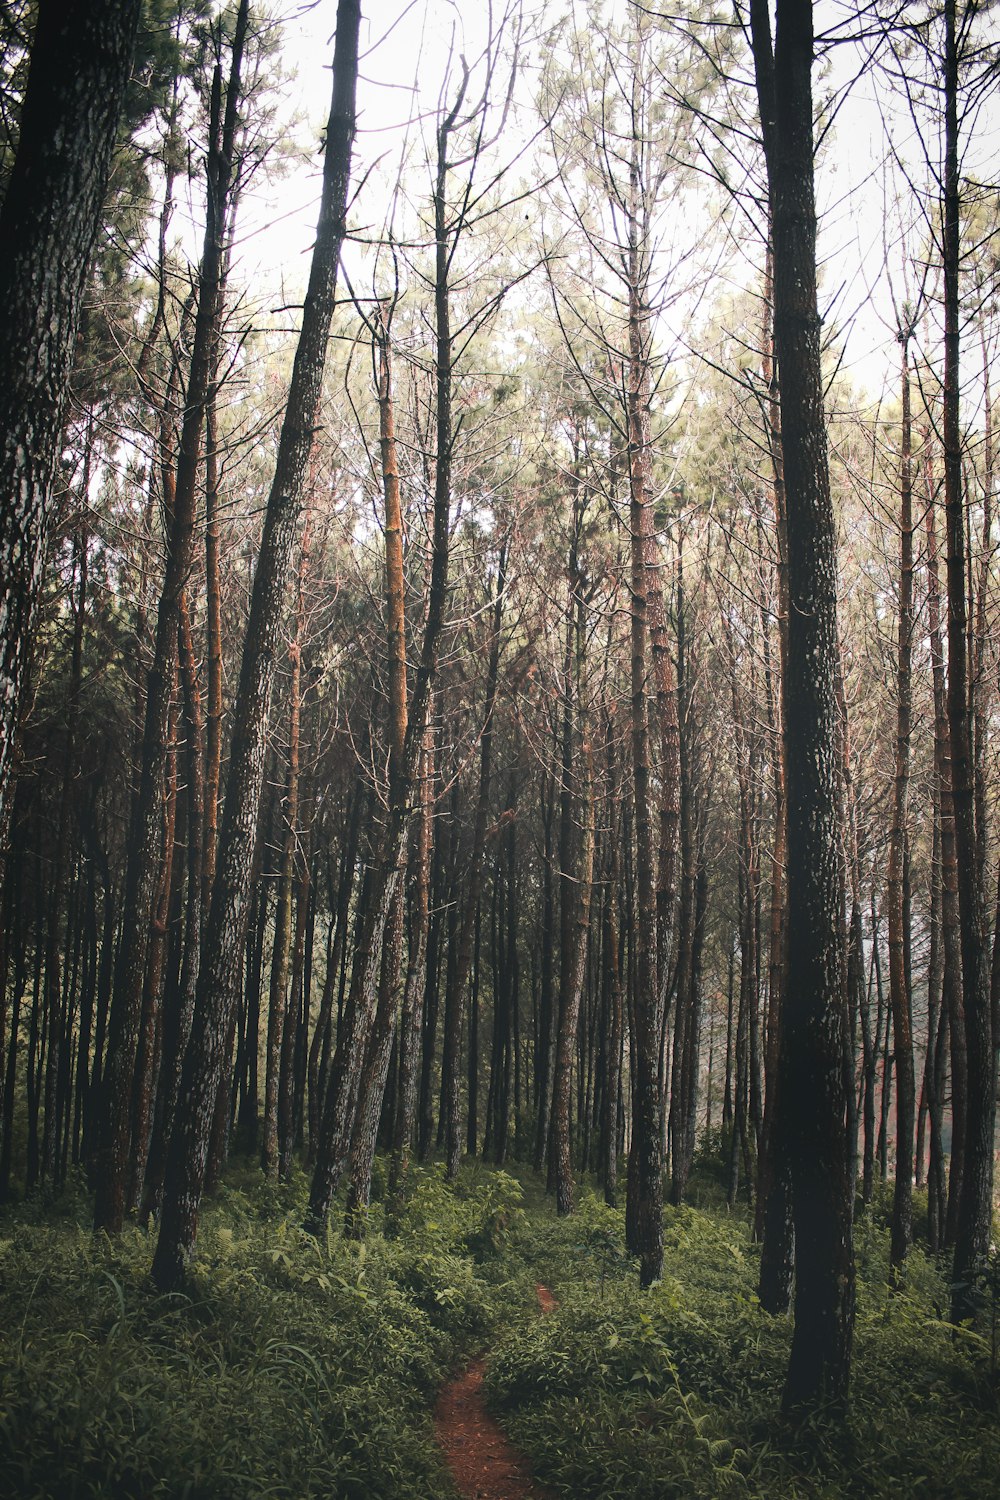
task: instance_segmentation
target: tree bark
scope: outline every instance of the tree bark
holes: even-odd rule
[[[121,106],[130,71],[140,7],[139,0],[111,0],[99,6],[63,0],[40,0],[20,121],[18,150],[0,213],[0,303],[4,309],[0,338],[0,553],[0,859],[7,846],[15,738],[25,702],[50,523],[54,508],[53,486],[84,290],[105,195]]]
[[[994,1053],[985,901],[976,841],[971,696],[967,656],[967,617],[965,525],[960,417],[960,200],[958,142],[959,63],[956,30],[957,0],[944,0],[943,15],[945,31],[942,76],[944,103],[944,155],[942,181],[942,253],[944,284],[944,349],[943,416],[944,480],[947,543],[948,647],[947,707],[951,747],[952,791],[957,866],[967,1078],[967,1110],[964,1169],[956,1223],[951,1316],[956,1323],[974,1314],[978,1300],[973,1279],[986,1263],[991,1233],[995,1111]]]
[[[431,783],[433,762],[433,717],[428,712],[419,772],[419,819],[412,865],[411,909],[408,938],[407,968],[399,1029],[399,1061],[392,1157],[389,1188],[390,1200],[398,1206],[405,1189],[416,1110],[420,1032],[422,1017],[421,996],[425,979],[429,916],[431,855],[433,834]]]
[[[896,1066],[896,1167],[890,1245],[890,1286],[898,1286],[912,1236],[912,1194],[915,1093],[912,1024],[904,902],[910,746],[911,690],[911,647],[913,627],[913,543],[909,345],[910,328],[900,329],[901,352],[900,567],[897,658],[896,729],[893,804],[887,887],[890,1000],[892,1009]]]
[[[380,443],[384,507],[384,572],[389,754],[389,806],[405,827],[413,777],[407,777],[406,740],[408,717],[403,523],[396,438],[389,321],[387,311],[380,304],[376,314],[375,335],[378,351],[378,396],[380,420]],[[345,1232],[359,1239],[364,1235],[378,1125],[384,1099],[391,1048],[395,1036],[403,921],[403,884],[400,876],[382,940],[382,959],[377,1006],[361,1088],[361,1096],[351,1153],[351,1180],[345,1219]],[[398,851],[399,860],[405,858],[405,835]],[[422,724],[420,758],[424,749]]]
[[[633,1007],[634,1075],[632,1085],[633,1119],[631,1166],[635,1179],[633,1237],[640,1262],[640,1283],[648,1287],[661,1276],[663,1254],[662,1201],[663,1104],[660,1075],[662,1006],[657,971],[657,932],[652,829],[648,707],[649,633],[649,594],[646,568],[651,517],[649,405],[650,399],[650,309],[644,304],[649,251],[640,217],[641,184],[637,143],[632,142],[628,221],[629,367],[627,399],[629,488],[631,750],[632,754],[636,900],[636,962]]]
[[[780,688],[786,671],[788,610],[786,509],[781,432],[780,394],[774,356],[773,315],[773,235],[769,226],[765,278],[765,328],[762,371],[767,391],[764,415],[773,478],[778,656],[776,693],[765,618],[762,622],[765,658],[765,677],[773,770],[774,830],[771,866],[767,1017],[764,1060],[765,1096],[755,1215],[755,1234],[762,1244],[758,1293],[763,1309],[776,1316],[787,1313],[791,1297],[794,1245],[787,1153],[781,1148],[781,1120],[779,1095],[781,1011],[787,968],[787,891],[786,868],[787,844],[786,750]],[[757,512],[757,534],[763,549],[763,517]]]
[[[298,575],[298,594],[295,615],[295,634],[290,646],[289,727],[288,769],[283,809],[284,833],[274,923],[274,936],[270,976],[265,1081],[265,1102],[260,1166],[272,1180],[279,1174],[279,1086],[283,1072],[282,1061],[285,1029],[288,1024],[288,981],[292,934],[293,883],[299,838],[298,818],[300,767],[301,681],[302,638],[304,625],[303,588],[308,565],[308,539],[303,538]]]
[[[584,819],[580,857],[573,872],[570,902],[571,921],[563,923],[565,951],[562,959],[563,979],[561,987],[553,1098],[553,1145],[556,1169],[556,1204],[559,1215],[571,1213],[576,1206],[571,1155],[570,1084],[584,983],[590,922],[594,858],[594,788],[589,746],[585,743],[581,749],[586,765],[583,803]]]
[[[156,887],[160,789],[167,750],[167,728],[176,667],[181,600],[192,562],[203,424],[219,308],[226,215],[241,92],[241,72],[249,9],[248,0],[241,0],[233,42],[229,78],[223,104],[221,70],[217,65],[212,86],[212,114],[207,168],[206,221],[192,353],[177,461],[176,481],[165,487],[164,503],[167,514],[167,556],[157,619],[153,660],[148,676],[140,781],[133,808],[126,875],[122,929],[111,1008],[98,1165],[94,1228],[116,1234],[122,1228],[130,1137],[127,1103],[135,1064],[143,980]]]
[[[752,42],[774,238],[775,344],[779,375],[788,543],[789,622],[783,697],[787,752],[788,880],[788,977],[782,1013],[780,1078],[783,1145],[789,1154],[796,1249],[795,1328],[783,1400],[786,1413],[802,1413],[829,1401],[835,1408],[846,1404],[854,1320],[854,1279],[844,1066],[845,966],[843,946],[843,882],[838,821],[836,668],[838,651],[835,535],[829,483],[816,277],[812,91],[813,33],[811,0],[777,0],[774,52],[766,0],[751,0]]]
[[[497,568],[496,591],[492,616],[480,753],[480,771],[465,911],[459,934],[455,973],[446,998],[445,1028],[442,1065],[448,1178],[454,1179],[460,1166],[462,1150],[459,1059],[465,991],[469,980],[476,915],[482,884],[492,770],[493,723],[497,692],[502,620],[505,594],[508,541],[505,537],[501,545]]]
[[[321,208],[301,327],[255,575],[236,702],[229,774],[202,968],[165,1188],[160,1234],[153,1265],[154,1278],[162,1291],[179,1285],[194,1244],[209,1139],[234,1004],[251,877],[281,605],[319,407],[341,246],[344,235],[352,145],[354,136],[360,6],[357,0],[339,0],[333,71],[333,96],[327,134]]]

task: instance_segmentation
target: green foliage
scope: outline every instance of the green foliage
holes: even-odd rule
[[[887,1297],[887,1236],[871,1217],[858,1223],[859,1305],[851,1416],[847,1428],[819,1417],[805,1428],[790,1428],[778,1416],[791,1324],[762,1314],[755,1295],[757,1256],[742,1220],[685,1208],[666,1211],[663,1281],[644,1293],[624,1255],[623,1216],[584,1194],[576,1217],[550,1226],[537,1250],[559,1302],[555,1313],[507,1328],[489,1365],[489,1392],[505,1425],[531,1455],[543,1480],[559,1493],[658,1500],[758,1496],[763,1500],[910,1495],[984,1497],[994,1494],[1000,1454],[987,1339],[955,1332],[942,1318],[948,1287],[937,1267],[918,1250],[912,1251],[905,1294]]]
[[[374,1235],[359,1246],[331,1232],[323,1244],[301,1231],[306,1183],[274,1187],[254,1173],[232,1179],[206,1213],[185,1295],[159,1297],[148,1278],[151,1241],[135,1229],[113,1242],[94,1239],[86,1228],[86,1199],[70,1197],[60,1216],[30,1205],[0,1229],[3,1340],[0,1373],[0,1493],[19,1496],[210,1497],[436,1497],[451,1494],[431,1432],[428,1406],[458,1354],[487,1341],[504,1296],[502,1271],[486,1257],[485,1242],[506,1243],[519,1189],[510,1178],[463,1182],[457,1195],[435,1173],[414,1172],[414,1211],[401,1214],[394,1241]]]
[[[756,1299],[757,1256],[742,1218],[686,1208],[666,1211],[663,1280],[642,1292],[624,1247],[623,1214],[583,1190],[576,1215],[558,1220],[533,1184],[471,1164],[452,1185],[439,1167],[410,1170],[404,1206],[373,1204],[365,1242],[346,1241],[333,1228],[322,1242],[302,1232],[306,1180],[271,1185],[255,1169],[233,1174],[207,1211],[185,1295],[160,1297],[148,1278],[151,1243],[134,1229],[115,1242],[91,1237],[82,1182],[57,1201],[34,1200],[0,1223],[0,1493],[26,1497],[392,1497],[443,1500],[451,1494],[428,1416],[435,1393],[463,1352],[491,1345],[487,1390],[503,1422],[553,1493],[641,1500],[711,1500],[731,1496],[776,1500],[853,1500],[904,1495],[983,1500],[994,1494],[1000,1454],[989,1328],[958,1330],[947,1323],[948,1285],[943,1271],[917,1248],[910,1253],[905,1290],[887,1294],[887,1232],[878,1203],[856,1223],[859,1293],[851,1414],[846,1427],[820,1416],[804,1427],[788,1427],[778,1416],[791,1324],[762,1314]],[[535,1282],[551,1287],[557,1308],[539,1316]]]

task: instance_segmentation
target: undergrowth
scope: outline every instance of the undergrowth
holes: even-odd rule
[[[887,1234],[877,1213],[857,1224],[858,1302],[850,1416],[846,1425],[820,1416],[804,1427],[788,1427],[778,1416],[791,1324],[762,1314],[755,1294],[757,1255],[741,1219],[685,1207],[665,1210],[665,1266],[661,1284],[642,1292],[624,1253],[623,1216],[586,1193],[573,1220],[550,1223],[535,1248],[559,1304],[553,1313],[507,1330],[493,1352],[488,1378],[491,1401],[511,1435],[531,1454],[540,1477],[557,1493],[608,1500],[712,1500],[728,1496],[773,1500],[873,1500],[877,1497],[923,1496],[933,1500],[989,1500],[1000,1492],[1000,1429],[986,1341],[944,1322],[948,1288],[941,1272],[918,1247],[910,1253],[905,1293],[887,1297]]]
[[[90,1234],[84,1194],[51,1208],[25,1205],[0,1223],[0,1495],[50,1500],[84,1497],[207,1500],[319,1496],[442,1500],[453,1493],[434,1441],[429,1413],[434,1393],[460,1354],[488,1342],[501,1310],[531,1295],[530,1283],[511,1269],[510,1248],[523,1229],[519,1186],[502,1174],[465,1173],[454,1191],[433,1168],[413,1173],[410,1203],[386,1236],[376,1207],[366,1243],[354,1244],[332,1232],[322,1244],[301,1232],[306,1183],[278,1189],[265,1184],[256,1171],[233,1179],[204,1213],[197,1254],[184,1295],[159,1296],[149,1278],[152,1241],[134,1228],[113,1241]]]
[[[438,1167],[412,1171],[404,1210],[389,1216],[376,1196],[363,1245],[333,1232],[321,1244],[301,1233],[306,1183],[274,1188],[249,1169],[233,1175],[204,1213],[196,1260],[184,1296],[159,1297],[149,1278],[151,1240],[134,1228],[113,1242],[90,1234],[86,1194],[22,1205],[0,1220],[0,1495],[36,1500],[237,1500],[445,1500],[453,1494],[430,1424],[434,1395],[463,1353],[491,1345],[487,1387],[492,1405],[551,1491],[583,1500],[698,1500],[874,1500],[903,1496],[942,1500],[986,1500],[1000,1492],[1000,1433],[989,1339],[947,1324],[948,1288],[942,1272],[918,1247],[910,1255],[905,1292],[888,1298],[886,1217],[877,1205],[857,1223],[858,1303],[851,1410],[847,1426],[819,1417],[806,1427],[790,1428],[778,1416],[791,1324],[763,1315],[755,1297],[757,1257],[743,1220],[717,1206],[706,1188],[701,1207],[666,1211],[664,1278],[645,1292],[624,1249],[623,1216],[584,1191],[576,1215],[558,1221],[535,1181],[471,1166],[449,1187]],[[539,1317],[533,1289],[536,1279],[553,1289],[557,1308]]]

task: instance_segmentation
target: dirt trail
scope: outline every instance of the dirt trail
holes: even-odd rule
[[[528,1459],[515,1448],[486,1408],[483,1392],[484,1358],[475,1358],[459,1376],[443,1387],[435,1407],[434,1420],[437,1439],[462,1500],[546,1500],[548,1493],[534,1480]],[[538,1285],[536,1290],[540,1311],[548,1314],[556,1305],[555,1299],[546,1287]]]

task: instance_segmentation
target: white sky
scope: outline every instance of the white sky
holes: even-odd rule
[[[817,188],[822,220],[823,297],[838,326],[849,330],[845,367],[862,383],[876,389],[887,370],[895,371],[891,306],[884,283],[877,291],[887,220],[879,163],[886,152],[879,108],[886,91],[870,74],[857,82],[838,118],[833,146],[824,154]],[[472,58],[482,47],[488,10],[485,0],[395,0],[388,4],[362,0],[362,55],[358,93],[359,121],[353,176],[355,185],[378,157],[390,174],[395,170],[409,119],[434,111],[450,46]],[[298,139],[312,146],[311,160],[246,207],[240,252],[244,276],[271,287],[275,303],[295,294],[305,282],[315,223],[320,182],[320,137],[329,106],[336,0],[317,0],[309,6],[282,0],[285,63],[294,76],[289,104],[306,118]],[[858,66],[852,49],[844,46],[835,52],[831,77],[836,84]],[[838,0],[817,7],[817,27],[843,19],[845,8]],[[374,183],[363,202],[362,214],[376,227],[383,209]],[[566,3],[547,6],[553,18],[567,8]]]
[[[362,0],[361,52],[358,89],[358,126],[351,180],[355,188],[372,163],[381,158],[392,171],[415,115],[434,107],[450,45],[471,56],[481,47],[486,6],[481,0],[414,0],[379,4],[377,0]],[[243,261],[248,272],[256,265],[260,274],[273,282],[278,267],[294,282],[305,280],[317,213],[322,165],[320,143],[330,105],[336,0],[314,0],[310,5],[284,2],[277,13],[285,18],[283,48],[285,67],[293,76],[289,106],[304,116],[304,126],[297,131],[299,140],[313,149],[311,166],[303,164],[252,207],[243,234]],[[414,98],[417,81],[422,85],[422,96]]]

